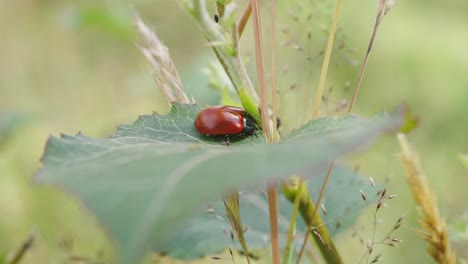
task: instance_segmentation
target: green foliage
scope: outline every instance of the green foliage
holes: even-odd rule
[[[222,192],[241,184],[260,183],[267,179],[282,177],[295,173],[301,173],[311,177],[322,175],[328,166],[330,161],[368,144],[382,133],[401,125],[403,112],[399,111],[391,115],[380,115],[370,120],[364,120],[353,115],[342,118],[325,118],[313,120],[303,128],[297,130],[292,139],[283,144],[252,144],[265,142],[264,136],[251,137],[228,147],[222,146],[215,140],[199,134],[193,127],[193,121],[200,108],[194,105],[174,104],[169,115],[142,116],[131,126],[120,126],[114,136],[108,139],[94,139],[80,134],[73,136],[49,137],[43,159],[44,166],[36,177],[37,181],[44,184],[59,186],[81,198],[108,230],[119,247],[123,263],[133,263],[158,241],[168,239],[181,222],[198,210],[204,202],[219,198]]]

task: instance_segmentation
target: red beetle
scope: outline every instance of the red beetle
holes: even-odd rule
[[[205,109],[198,114],[195,120],[194,125],[198,132],[210,136],[225,136],[228,144],[231,138],[253,135],[258,128],[257,124],[253,118],[241,108],[232,106],[213,106]]]

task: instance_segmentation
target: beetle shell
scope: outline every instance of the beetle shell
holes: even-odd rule
[[[226,135],[235,135],[243,133],[245,121],[243,116],[246,116],[246,112],[242,109],[237,107],[229,106],[216,106],[207,108],[200,112],[196,118],[194,123],[195,127],[199,132],[203,134],[215,136]]]

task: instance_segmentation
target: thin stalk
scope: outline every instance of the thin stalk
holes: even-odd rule
[[[299,177],[298,189],[296,194],[294,198],[293,210],[291,215],[290,224],[288,231],[288,236],[284,254],[283,257],[283,263],[286,264],[292,263],[292,259],[294,251],[293,250],[293,241],[295,233],[296,222],[298,210],[299,210],[300,200],[304,181],[304,177]],[[283,185],[286,184],[285,182]]]
[[[36,240],[36,234],[33,230],[17,249],[9,254],[5,260],[4,260],[6,264],[18,264],[23,262],[20,260],[24,260],[25,255],[29,252],[34,245],[34,241]]]
[[[348,114],[349,113],[351,112],[357,97],[362,81],[364,73],[365,72],[368,61],[369,55],[372,49],[375,38],[380,24],[383,18],[384,13],[383,12],[383,6],[385,3],[385,1],[380,1],[380,3],[381,7],[379,7],[379,11],[377,15],[372,35],[369,42],[368,48],[366,52],[360,72],[354,91],[348,110]]]
[[[272,0],[271,3],[271,76],[272,104],[273,118],[272,116],[273,124],[273,142],[278,142],[277,123],[277,86],[276,69],[277,71],[276,62],[276,22],[276,14],[275,7],[276,9],[275,0]]]
[[[262,41],[261,21],[260,17],[258,0],[252,0],[251,3],[252,7],[254,31],[255,48],[257,72],[257,76],[259,84],[260,103],[262,124],[262,131],[266,134],[268,142],[272,141],[268,111],[268,100],[266,92],[266,83],[263,54]],[[277,184],[273,183],[267,186],[269,210],[270,229],[273,263],[275,264],[279,264],[280,260],[278,230],[278,201]]]
[[[342,0],[337,0],[336,7],[330,31],[327,45],[320,76],[318,88],[317,89],[314,107],[312,115],[312,118],[317,118],[319,112],[321,100],[326,79],[329,65],[333,48],[334,41],[337,28],[338,20],[342,4]],[[333,167],[334,161],[332,161],[328,169],[327,174],[322,184],[319,196],[315,205],[320,205],[323,197],[324,192],[330,176]],[[305,249],[309,235],[306,235],[300,249],[297,260],[297,263],[299,263]],[[316,218],[318,206],[316,206],[309,221],[307,230],[311,230],[312,227]],[[335,251],[338,256],[337,250]],[[340,261],[342,259],[338,258]]]
[[[279,240],[278,235],[278,215],[279,217],[278,208],[278,190],[277,192],[278,187],[276,182],[268,185],[267,189],[268,199],[269,214],[270,230],[271,236],[272,252],[273,264],[279,264],[280,262]]]
[[[245,8],[241,17],[241,18],[238,23],[237,30],[239,38],[241,37],[244,30],[252,12],[252,0],[250,0]]]
[[[237,190],[224,194],[223,195],[223,201],[225,206],[226,212],[227,217],[231,226],[232,227],[241,246],[245,256],[248,264],[250,264],[250,259],[246,242],[244,236],[244,231],[242,223],[242,220],[240,212],[239,196],[239,192],[240,191]]]
[[[330,61],[334,42],[337,29],[338,19],[340,12],[342,4],[342,0],[337,0],[335,12],[330,30],[328,41],[321,70],[321,73],[318,86],[316,93],[315,99],[314,110],[313,108],[312,118],[317,118],[319,111],[326,79]]]
[[[266,92],[266,83],[263,52],[262,41],[261,21],[260,17],[258,0],[251,0],[252,4],[253,17],[254,35],[255,48],[256,62],[256,69],[259,86],[260,103],[262,124],[262,130],[266,135],[269,143],[271,141],[271,133],[268,120],[269,120],[268,109],[268,100]]]

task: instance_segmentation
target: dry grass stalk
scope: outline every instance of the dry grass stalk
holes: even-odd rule
[[[223,194],[223,201],[225,206],[226,212],[227,217],[231,225],[243,250],[248,264],[250,264],[250,259],[246,242],[244,238],[244,229],[242,223],[239,204],[239,191],[234,191],[229,193]],[[232,251],[231,254],[232,256]]]
[[[268,109],[268,102],[265,71],[264,60],[264,55],[262,43],[262,32],[261,19],[259,5],[259,0],[251,0],[253,24],[256,64],[257,79],[259,84],[258,90],[260,95],[260,100],[261,118],[262,122],[261,127],[266,136],[268,142],[272,142],[272,130],[270,130],[269,114]],[[269,213],[272,254],[272,263],[276,264],[280,264],[280,256],[278,230],[278,199],[277,184],[273,182],[267,185],[268,201]]]
[[[348,113],[350,113],[356,100],[362,81],[367,65],[370,53],[372,49],[375,38],[379,27],[384,17],[390,10],[393,6],[395,1],[393,0],[378,0],[378,4],[376,20],[374,26],[373,32],[369,42],[368,46],[359,75],[350,104],[349,103]]]
[[[174,64],[170,56],[168,48],[164,45],[154,32],[146,25],[144,23],[138,15],[135,18],[135,25],[141,41],[138,43],[138,47],[147,59],[152,65],[155,70],[154,79],[157,85],[161,90],[167,99],[171,102],[190,103],[190,101],[184,91],[180,77]]]
[[[435,195],[432,193],[420,164],[416,153],[413,153],[404,134],[399,133],[397,137],[399,141],[402,152],[401,157],[402,164],[406,172],[408,184],[415,200],[418,205],[419,212],[421,216],[420,224],[424,230],[420,234],[429,244],[428,251],[437,263],[452,264],[456,263],[456,256],[455,251],[452,250],[448,239],[448,234],[445,221],[440,215]]]
[[[240,20],[239,21],[237,28],[237,33],[239,37],[239,39],[242,35],[252,12],[252,1],[249,1],[243,12]]]

